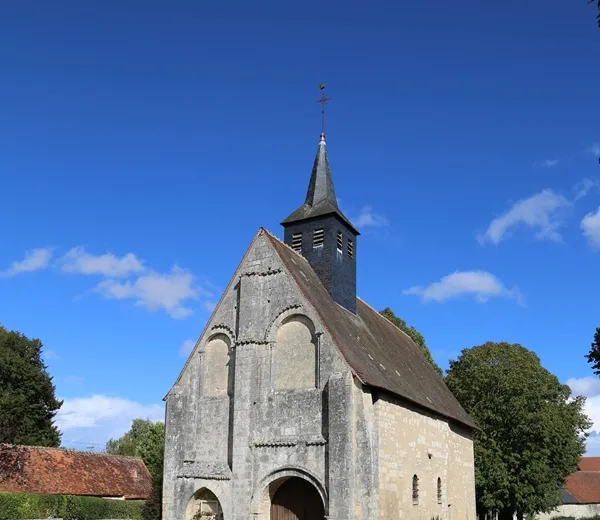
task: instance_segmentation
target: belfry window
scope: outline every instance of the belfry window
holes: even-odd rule
[[[341,254],[343,250],[343,235],[341,231],[338,231],[337,234],[337,249]]]
[[[318,247],[323,246],[324,242],[324,229],[322,228],[318,228],[313,231],[313,247]]]
[[[347,248],[348,257],[353,258],[354,253],[353,244],[353,243],[352,239],[348,239]]]
[[[438,504],[442,504],[442,487],[441,478],[438,477],[437,482],[437,500]]]
[[[419,483],[419,480],[416,474],[414,474],[412,480],[412,501],[413,505],[418,505],[419,499],[419,491],[418,487]]]
[[[293,249],[298,252],[301,252],[302,248],[302,233],[294,233],[292,236],[292,249]]]

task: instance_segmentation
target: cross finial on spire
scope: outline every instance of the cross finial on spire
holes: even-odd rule
[[[322,125],[321,140],[322,141],[326,140],[325,139],[324,124],[325,126],[325,103],[330,100],[331,100],[331,98],[325,97],[325,83],[321,83],[319,87],[321,91],[321,98],[316,102],[321,104]]]

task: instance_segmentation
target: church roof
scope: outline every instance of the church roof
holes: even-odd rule
[[[305,220],[330,214],[336,215],[358,235],[357,231],[351,223],[343,214],[339,208],[332,179],[331,170],[328,159],[325,135],[321,133],[321,136],[316,155],[306,196],[305,203],[282,221],[282,225],[288,224],[302,220]]]
[[[357,299],[357,315],[351,313],[334,301],[306,259],[267,231],[266,235],[303,294],[316,310],[341,353],[357,377],[366,385],[392,393],[433,412],[470,427],[475,427],[474,422],[462,407],[421,351],[406,334],[360,299]]]

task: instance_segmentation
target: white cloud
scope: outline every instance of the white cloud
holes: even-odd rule
[[[43,357],[45,360],[54,359],[58,359],[59,357],[58,353],[54,350],[44,350],[43,353]]]
[[[155,311],[161,308],[167,312],[172,318],[179,319],[189,316],[193,311],[184,304],[191,299],[196,300],[200,295],[211,296],[206,291],[194,285],[194,276],[188,271],[175,265],[169,273],[162,273],[150,272],[138,277],[135,281],[119,282],[113,279],[107,279],[99,283],[95,290],[105,298],[118,300],[133,299],[136,305],[141,306],[151,311]]]
[[[554,192],[550,189],[546,189],[527,198],[515,202],[511,208],[502,215],[492,220],[483,236],[478,237],[481,243],[490,242],[497,244],[505,238],[507,234],[512,228],[524,225],[536,230],[535,238],[540,239],[547,239],[560,242],[562,238],[558,230],[563,225],[564,215],[563,211],[573,204],[563,196]]]
[[[120,277],[144,271],[143,263],[133,253],[128,253],[120,258],[110,253],[106,253],[101,255],[94,255],[85,251],[84,247],[79,246],[71,249],[59,260],[59,264],[64,272],[90,275],[97,274],[109,277]]]
[[[594,248],[600,248],[600,206],[595,213],[590,212],[584,216],[580,224],[583,233],[590,243]]]
[[[566,381],[566,383],[570,388],[574,395],[580,395],[588,397],[598,395],[600,394],[600,378],[591,376],[587,376],[582,378],[571,378]]]
[[[420,286],[415,286],[405,290],[404,294],[420,296],[423,302],[432,301],[443,302],[463,296],[472,296],[479,303],[484,303],[491,298],[498,297],[515,299],[519,304],[523,304],[523,298],[518,288],[508,289],[503,284],[497,277],[490,273],[485,271],[458,271],[444,277],[439,281],[433,283],[426,287]]]
[[[584,407],[585,412],[591,420],[593,424],[589,431],[591,435],[587,440],[587,455],[600,455],[600,378],[591,376],[580,378],[570,378],[565,382],[571,389],[573,395],[582,395],[586,397],[586,401]]]
[[[600,186],[598,179],[593,179],[585,178],[573,187],[574,197],[574,202],[575,202],[584,197],[590,192],[592,188],[598,189]]]
[[[534,167],[545,168],[551,168],[555,166],[559,163],[559,159],[548,159],[534,164]]]
[[[362,207],[359,213],[359,215],[351,219],[352,223],[358,228],[363,228],[371,227],[378,228],[385,227],[389,225],[389,221],[384,215],[376,213],[372,209],[372,207],[367,205]]]
[[[180,355],[183,357],[188,357],[192,351],[196,343],[196,341],[192,339],[186,339],[183,343],[180,348]]]
[[[596,156],[600,156],[600,143],[594,143],[588,148],[588,152]]]
[[[0,272],[0,277],[12,277],[22,273],[35,271],[45,269],[48,267],[52,254],[52,248],[38,248],[36,249],[25,251],[25,256],[23,260],[13,262],[9,268]]]
[[[56,424],[63,434],[63,444],[67,445],[72,442],[84,442],[104,444],[109,438],[117,438],[123,435],[130,428],[132,420],[138,418],[164,421],[164,407],[159,404],[144,405],[127,399],[102,395],[93,395],[88,397],[64,399],[64,403],[56,416]]]

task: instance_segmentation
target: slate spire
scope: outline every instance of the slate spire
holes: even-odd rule
[[[321,133],[320,140],[318,147],[306,196],[305,204],[313,206],[324,200],[328,200],[333,206],[338,207],[327,154],[326,142],[324,133]]]
[[[329,162],[328,158],[326,141],[324,132],[322,133],[319,142],[305,199],[305,203],[282,221],[282,225],[287,226],[285,225],[304,220],[327,215],[334,215],[341,219],[357,236],[359,233],[341,211],[338,205]]]

